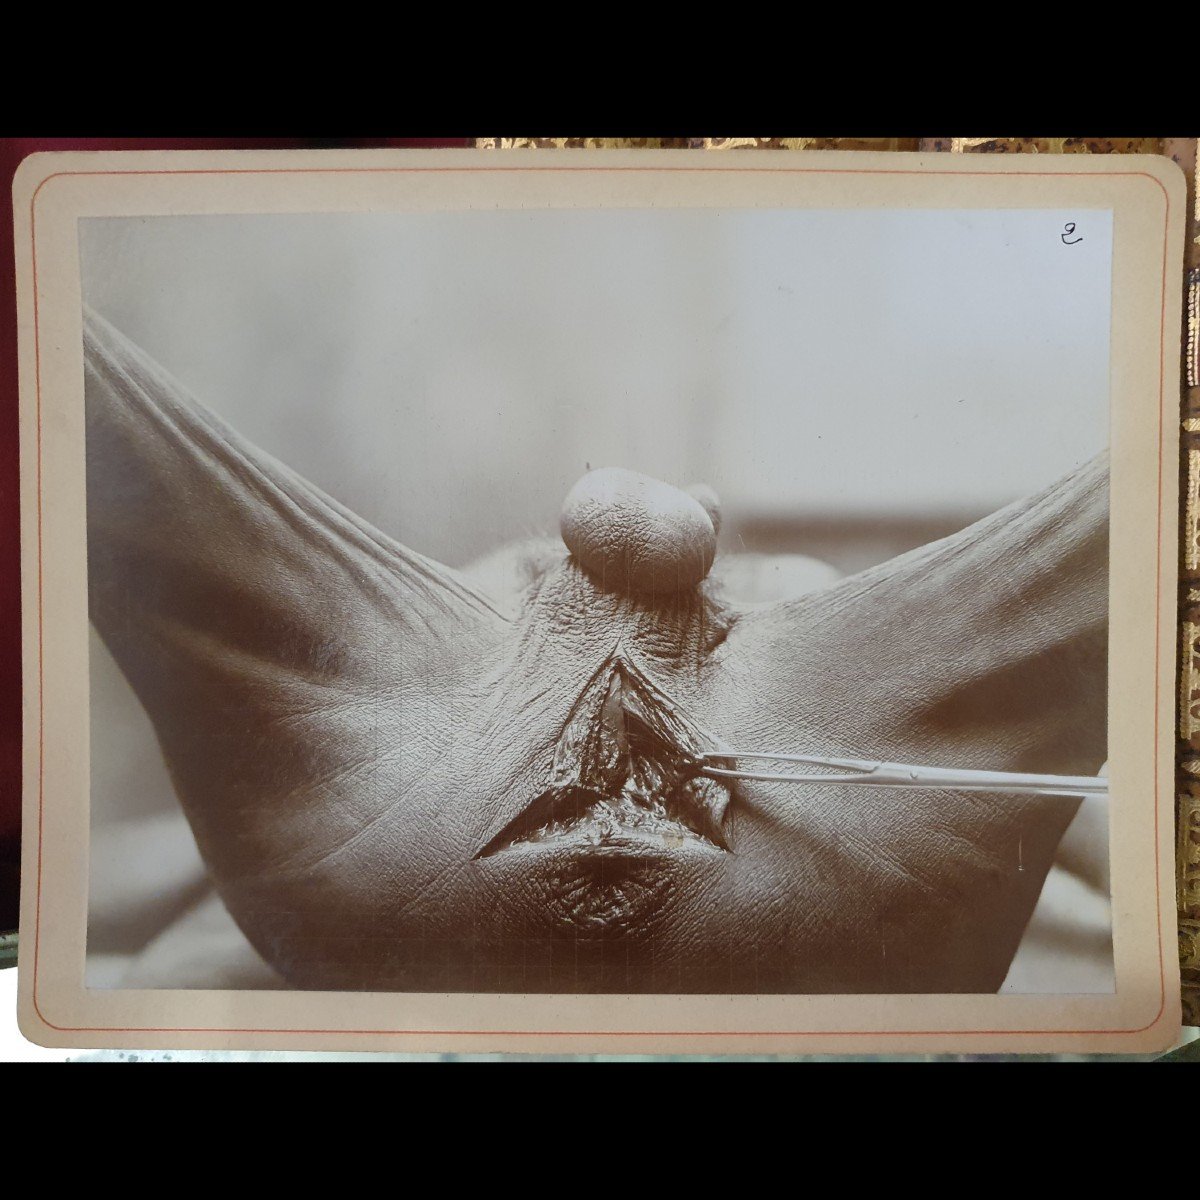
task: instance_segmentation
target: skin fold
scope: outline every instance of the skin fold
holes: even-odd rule
[[[403,548],[235,434],[97,314],[85,317],[90,617],[153,722],[173,783],[222,900],[255,950],[294,986],[326,989],[615,992],[991,992],[1002,983],[1077,801],[1060,798],[698,780],[693,755],[737,749],[843,755],[1002,770],[1094,775],[1105,761],[1108,475],[1103,459],[948,539],[809,593],[758,605],[736,600],[737,559],[711,561],[715,496],[620,479],[621,521],[605,525],[604,489],[584,487],[586,521],[570,523],[578,555],[551,538],[504,548],[471,571],[456,572]]]

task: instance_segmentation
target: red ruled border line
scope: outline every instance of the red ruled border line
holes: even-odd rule
[[[373,174],[491,172],[734,173],[996,176],[996,171],[949,171],[890,168],[599,166],[487,167],[257,168],[103,171],[68,171],[50,175],[40,183],[30,200],[35,342],[38,584],[39,773],[37,869],[32,1002],[39,1019],[49,1028],[67,1033],[203,1033],[437,1037],[458,1036],[588,1037],[864,1037],[1084,1035],[1124,1035],[1152,1029],[1165,1011],[1166,995],[1160,896],[1159,807],[1158,770],[1154,771],[1154,841],[1160,1000],[1158,1011],[1147,1024],[1131,1029],[933,1030],[661,1030],[413,1030],[383,1029],[66,1026],[51,1022],[41,1010],[37,995],[39,977],[44,826],[44,760],[42,420],[36,217],[36,200],[42,189],[55,178],[180,175]],[[1162,191],[1165,203],[1160,324],[1158,478],[1159,544],[1157,554],[1155,628],[1155,697],[1160,685],[1162,454],[1165,330],[1170,196],[1160,179],[1143,171],[1088,172],[1088,177],[1140,177],[1150,180]],[[1004,171],[1004,176],[1080,178],[1074,172]],[[1154,748],[1156,764],[1160,722],[1156,703]]]

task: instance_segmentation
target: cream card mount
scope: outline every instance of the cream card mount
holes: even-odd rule
[[[1172,1044],[1179,1029],[1171,844],[1182,174],[1163,158],[950,161],[938,155],[623,153],[327,152],[34,155],[14,181],[20,322],[26,762],[20,967],[20,1027],[35,1042],[57,1046],[677,1052],[1146,1051]]]

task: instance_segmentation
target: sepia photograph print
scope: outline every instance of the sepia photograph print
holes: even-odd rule
[[[43,861],[31,886],[70,914],[54,977],[90,1020],[66,1044],[157,1044],[328,1045],[342,1023],[368,1046],[394,1029],[453,1043],[458,1026],[497,1049],[507,1034],[773,1034],[886,1032],[992,1039],[1170,1033],[1170,862],[1161,870],[1160,789],[1172,683],[1155,617],[1173,586],[1172,496],[1161,497],[1165,292],[1154,291],[1171,235],[1158,176],[1103,181],[1077,165],[1027,186],[1000,165],[897,181],[852,170],[866,155],[807,155],[826,176],[714,167],[683,179],[665,166],[713,160],[681,151],[652,156],[661,174],[606,176],[613,152],[566,156],[598,173],[499,172],[497,156],[438,153],[336,157],[347,177],[221,179],[220,169],[171,178],[180,155],[155,155],[145,183],[99,178],[62,187],[64,218],[29,232],[58,247],[39,335],[63,361],[58,393],[41,377],[39,437],[59,438],[44,406],[72,413],[59,441],[63,634],[75,653],[71,706],[55,709],[78,800],[38,787],[38,817],[56,804],[82,875],[55,886]],[[354,159],[409,164],[410,174],[354,176]],[[152,1020],[120,1025],[125,997]],[[1144,930],[1123,945],[1116,917]]]

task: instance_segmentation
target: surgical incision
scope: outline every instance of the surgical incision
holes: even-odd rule
[[[539,843],[618,844],[632,837],[675,845],[690,839],[728,850],[720,823],[730,797],[726,786],[697,774],[700,754],[720,749],[630,662],[614,655],[593,678],[581,694],[561,734],[554,753],[549,787],[479,853],[481,858],[511,847]]]

